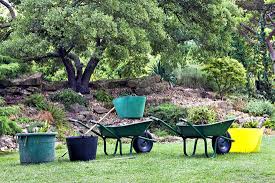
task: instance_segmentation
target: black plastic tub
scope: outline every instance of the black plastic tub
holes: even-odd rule
[[[98,138],[97,136],[75,136],[73,137],[67,137],[66,139],[67,145],[70,161],[85,161],[94,160],[96,157],[97,148]]]

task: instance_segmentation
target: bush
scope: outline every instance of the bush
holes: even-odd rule
[[[65,109],[69,109],[69,108],[71,105],[76,103],[80,105],[87,106],[88,104],[85,98],[81,95],[70,89],[67,89],[60,91],[51,96],[51,100],[53,101],[62,103],[65,107]]]
[[[154,75],[159,75],[163,81],[164,80],[167,81],[167,82],[175,84],[176,82],[176,78],[172,71],[171,67],[169,67],[169,66],[162,63],[160,62],[162,61],[158,61],[155,65],[152,66],[151,70],[151,74]]]
[[[236,90],[239,87],[244,87],[246,80],[246,71],[244,67],[241,63],[236,60],[229,57],[225,57],[223,58],[210,59],[206,65],[205,63],[205,66],[203,70],[207,72],[209,76],[210,79],[215,81],[220,96],[222,99],[226,93]]]
[[[103,106],[107,108],[112,108],[113,106],[112,102],[114,98],[114,97],[110,95],[110,94],[103,90],[100,90],[96,91],[96,92],[94,96],[95,97],[97,101],[101,102],[105,105]]]
[[[33,94],[26,98],[25,103],[26,105],[30,107],[34,107],[40,110],[46,110],[48,108],[48,104],[45,98],[42,94]]]
[[[202,71],[202,69],[200,65],[187,65],[183,68],[180,67],[176,69],[175,68],[174,73],[176,78],[177,84],[183,86],[183,87],[194,88],[203,88],[207,90],[216,90],[215,87],[215,83],[213,83],[213,81],[208,79],[207,74],[206,72]]]
[[[105,103],[111,103],[114,98],[114,97],[110,95],[110,94],[103,90],[97,90],[94,96],[95,97],[97,101]]]
[[[4,116],[9,117],[9,116],[19,114],[21,110],[20,106],[16,105],[12,106],[10,106],[0,107],[0,116]]]
[[[165,103],[155,107],[150,107],[146,113],[146,116],[152,116],[156,117],[165,121],[170,125],[175,128],[176,128],[176,124],[179,120],[179,118],[185,118],[187,115],[187,111],[186,109],[176,105],[169,103]],[[171,134],[171,131],[161,125],[154,124],[151,126],[153,130],[157,128],[158,129],[164,130]]]
[[[195,107],[188,109],[188,114],[187,119],[194,124],[207,124],[212,123],[216,121],[217,116],[216,112],[212,109],[207,107],[201,106],[203,107]]]
[[[12,57],[4,56],[0,55],[0,79],[11,78],[15,78],[20,76],[24,74],[29,72],[30,70],[28,64],[26,64],[22,62],[19,60],[11,58]]]
[[[248,121],[250,122],[246,122],[242,124],[242,128],[257,128],[259,124],[259,122],[255,121]]]
[[[261,116],[265,114],[270,115],[274,112],[274,108],[272,104],[268,101],[262,100],[258,100],[254,99],[256,100],[252,100],[248,102],[244,110],[244,112],[246,112],[252,115],[257,116]]]
[[[8,117],[4,116],[0,116],[0,136],[5,135],[16,135],[14,134],[22,132],[21,128],[17,126],[15,122],[11,121]]]

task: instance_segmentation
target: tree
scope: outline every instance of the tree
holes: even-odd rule
[[[89,93],[89,82],[92,75],[100,63],[108,64],[114,70],[119,69],[123,76],[138,75],[145,72],[145,66],[148,61],[148,55],[161,55],[162,62],[173,66],[183,61],[182,47],[192,40],[200,49],[200,55],[207,53],[223,55],[228,52],[239,12],[233,1],[223,0],[212,0],[208,1],[200,0],[181,1],[167,0],[155,0],[151,1],[145,0],[89,0],[43,0],[39,1],[31,0],[24,0],[17,7],[18,17],[11,24],[14,31],[9,39],[2,44],[2,53],[28,61],[34,60],[41,63],[48,61],[64,64],[67,73],[69,86],[76,91],[83,93]]]
[[[241,14],[240,15],[240,10],[234,2],[230,0],[212,0],[208,1],[202,0],[190,0],[186,1],[168,0],[158,0],[166,15],[170,17],[166,22],[165,26],[167,31],[174,39],[174,40],[180,44],[188,44],[190,41],[195,42],[198,47],[199,47],[197,55],[203,57],[205,60],[205,57],[218,56],[223,57],[221,56],[227,55],[231,48],[233,34],[236,30],[236,26],[238,23],[238,18]]]
[[[275,75],[275,43],[274,39],[275,33],[275,2],[272,0],[267,1],[261,0],[239,0],[237,3],[243,8],[246,10],[250,17],[248,22],[242,22],[241,25],[243,29],[241,32],[247,39],[250,42],[254,42],[254,43],[258,41],[262,44],[262,51],[268,50],[270,57],[273,62],[273,71]],[[253,41],[256,39],[257,41]],[[268,61],[263,61],[266,62]]]
[[[222,58],[214,58],[209,60],[204,69],[208,74],[211,80],[215,81],[217,85],[219,94],[221,98],[223,98],[225,94],[231,91],[233,91],[238,88],[236,87],[241,87],[245,84],[246,72],[246,71],[242,64],[240,63],[236,60],[229,57],[226,57]]]
[[[14,31],[11,35],[11,39],[3,43],[3,48],[4,52],[26,61],[34,60],[38,62],[42,62],[46,60],[53,59],[64,64],[68,77],[68,83],[70,87],[79,92],[84,93],[88,93],[89,89],[88,85],[92,74],[100,61],[105,60],[115,65],[121,61],[127,61],[132,68],[137,68],[142,72],[144,64],[148,62],[147,54],[158,54],[160,50],[156,48],[168,37],[163,27],[163,11],[158,6],[157,2],[144,0],[139,0],[135,2],[128,0],[114,0],[110,1],[106,0],[102,1],[97,0],[91,1],[75,1],[43,0],[39,1],[29,0],[24,0],[18,7],[18,16],[13,23],[13,27]]]

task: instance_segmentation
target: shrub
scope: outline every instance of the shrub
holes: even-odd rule
[[[207,72],[209,76],[209,78],[215,81],[220,97],[223,98],[223,96],[229,92],[234,90],[239,87],[244,87],[246,80],[246,71],[244,67],[241,63],[236,60],[229,57],[223,57],[225,58],[220,58],[210,59],[206,65],[205,63],[205,66],[203,70]]]
[[[103,90],[97,90],[94,96],[95,97],[97,101],[105,103],[111,103],[114,98],[114,97],[110,95],[110,94]]]
[[[269,119],[270,118],[266,119],[266,120],[263,125],[264,127],[268,128],[275,129],[275,120]]]
[[[206,72],[202,71],[202,69],[200,65],[186,65],[184,68],[180,67],[174,70],[174,73],[176,78],[177,84],[183,86],[183,87],[194,88],[203,88],[207,90],[216,90],[215,87],[215,83],[213,83],[213,81],[208,79],[207,74]]]
[[[95,97],[97,101],[101,102],[105,105],[103,106],[107,108],[112,108],[113,106],[112,101],[114,98],[114,97],[110,95],[110,94],[103,90],[100,90],[96,91],[96,92],[94,96]]]
[[[259,116],[261,116],[265,114],[270,115],[274,112],[274,108],[272,104],[268,101],[262,100],[258,100],[254,99],[256,100],[252,100],[248,102],[244,110],[244,112],[246,112],[252,115]]]
[[[48,104],[45,98],[42,94],[33,94],[26,98],[25,103],[27,106],[34,107],[40,110],[46,110],[48,108]]]
[[[65,109],[69,109],[70,105],[74,104],[76,103],[80,105],[87,106],[88,104],[86,100],[82,95],[77,93],[74,91],[70,89],[66,89],[61,91],[60,91],[56,93],[51,96],[51,100],[53,101],[62,103],[65,107]]]
[[[250,121],[246,122],[242,124],[242,128],[257,128],[259,123],[260,122],[254,121]]]
[[[15,122],[11,121],[8,117],[4,116],[0,116],[0,136],[5,135],[16,135],[14,134],[22,132],[21,128],[17,126]]]
[[[212,123],[216,121],[217,116],[216,112],[212,109],[207,107],[201,106],[203,107],[195,107],[188,109],[188,114],[187,119],[194,124],[205,124]]]
[[[153,116],[161,119],[165,121],[170,125],[175,128],[176,126],[177,121],[178,123],[179,118],[185,118],[187,115],[187,111],[186,109],[176,105],[169,103],[165,103],[155,107],[154,106],[150,107],[146,113],[146,116]],[[156,128],[167,131],[169,133],[171,133],[171,131],[161,125],[154,124],[151,126],[153,130]]]
[[[160,62],[162,61],[158,61],[155,65],[152,66],[151,70],[151,74],[154,75],[158,75],[162,78],[161,79],[174,84],[176,83],[176,79],[175,75],[174,75],[172,70],[167,64],[167,66],[164,64]]]
[[[12,106],[10,106],[0,107],[0,116],[5,116],[10,117],[8,116],[19,114],[21,110],[20,106],[16,105]]]
[[[0,79],[11,78],[15,78],[20,76],[23,74],[28,73],[30,69],[29,70],[28,64],[26,64],[22,62],[19,60],[11,58],[12,57],[4,56],[0,55]]]

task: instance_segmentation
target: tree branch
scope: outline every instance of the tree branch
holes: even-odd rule
[[[60,55],[56,52],[50,52],[52,53],[48,53],[45,55],[38,56],[32,57],[28,57],[22,58],[23,60],[28,61],[33,61],[31,60],[40,61],[45,59],[54,58],[60,58]]]
[[[0,0],[0,4],[1,4],[7,8],[8,9],[12,19],[9,23],[6,23],[0,24],[0,28],[2,28],[0,29],[10,27],[10,22],[16,18],[16,14],[14,9],[10,2],[7,0]]]

